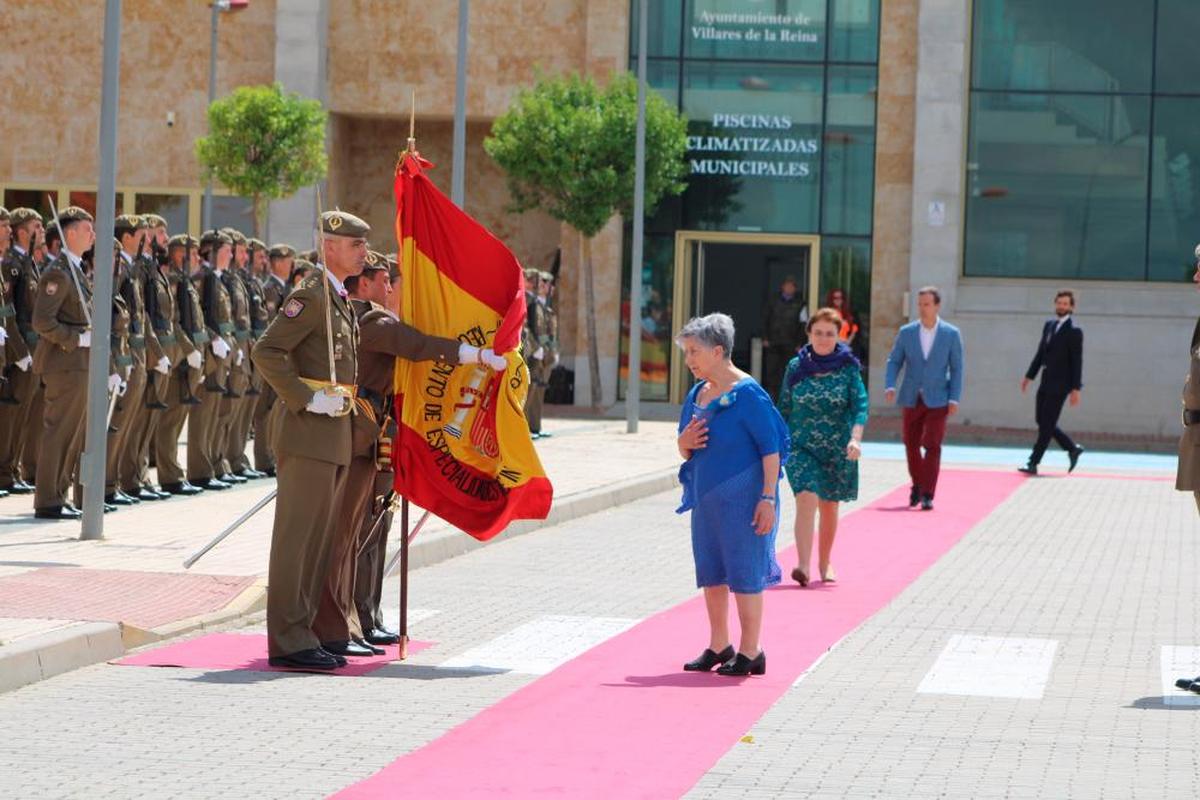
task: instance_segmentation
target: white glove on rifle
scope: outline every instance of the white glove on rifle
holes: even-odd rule
[[[16,362],[16,366],[23,372],[27,372],[30,368],[32,363],[32,356],[28,355]]]
[[[114,373],[108,376],[107,385],[108,391],[110,394],[114,392],[120,394],[119,390],[123,382],[118,374]]]
[[[539,346],[532,356],[533,360],[542,360],[545,354],[544,347]]]
[[[0,345],[6,344],[8,334],[6,329],[0,325]]]
[[[156,371],[164,375],[169,374],[170,368],[170,359],[164,355],[157,362],[154,368]]]
[[[489,348],[482,349],[463,343],[459,350],[459,364],[477,363],[486,365],[496,371],[504,371],[507,367],[507,362],[505,358],[496,354]]]
[[[320,391],[315,393],[306,408],[309,412],[326,415],[333,417],[337,416],[343,407],[343,399],[337,396],[333,396]]]
[[[244,359],[244,351],[239,348],[236,352],[235,366],[239,366],[243,363]]]
[[[217,357],[223,359],[230,353],[230,348],[223,338],[217,337],[211,341],[212,350]]]
[[[200,350],[194,350],[188,354],[186,358],[188,365],[194,369],[201,369],[203,365],[203,356]]]
[[[85,348],[90,348],[91,340],[91,330],[85,330],[79,334],[78,347]]]

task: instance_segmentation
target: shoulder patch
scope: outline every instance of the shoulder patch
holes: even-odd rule
[[[293,297],[287,301],[283,308],[284,315],[289,318],[294,318],[299,316],[305,308],[305,304],[302,300]]]
[[[49,296],[53,296],[57,293],[58,289],[58,283],[52,281],[48,282],[44,288],[45,293]]]

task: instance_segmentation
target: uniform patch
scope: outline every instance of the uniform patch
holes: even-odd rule
[[[45,287],[45,293],[49,296],[55,295],[58,289],[58,285],[55,283],[48,283]]]
[[[284,315],[289,318],[294,318],[300,315],[304,309],[305,306],[303,301],[299,299],[294,298],[288,300],[283,309]]]

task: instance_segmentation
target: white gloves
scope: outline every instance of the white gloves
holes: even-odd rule
[[[239,366],[243,363],[244,357],[244,351],[239,348],[236,352],[235,366]]]
[[[194,369],[201,369],[203,365],[203,354],[198,350],[192,350],[186,357],[187,364]]]
[[[0,345],[6,344],[8,334],[6,329],[0,325]]]
[[[317,391],[305,408],[310,412],[317,414],[323,414],[333,417],[337,416],[343,406],[343,399],[339,397],[330,395],[323,392]]]
[[[109,375],[107,385],[109,393],[116,392],[121,395],[120,388],[123,382],[119,374],[114,373]]]
[[[504,371],[507,367],[507,362],[505,358],[494,353],[493,349],[487,348],[482,350],[468,344],[462,343],[459,349],[459,364],[479,363],[486,365],[496,371]]]
[[[165,375],[170,373],[170,359],[164,355],[159,359],[154,367],[155,371]]]
[[[533,353],[532,358],[536,360],[540,360],[544,358],[544,347],[539,346],[537,350]]]
[[[78,347],[85,348],[90,348],[91,340],[91,330],[85,330],[79,334]]]
[[[32,356],[28,355],[16,362],[16,366],[23,372],[27,372],[30,368],[32,363]]]
[[[212,350],[217,357],[223,359],[230,353],[230,348],[227,342],[222,337],[216,337],[211,341]]]

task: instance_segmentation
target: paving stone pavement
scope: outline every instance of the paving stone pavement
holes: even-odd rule
[[[1104,478],[1030,480],[888,606],[851,633],[748,731],[720,732],[732,741],[745,732],[753,741],[734,745],[691,792],[692,797],[1194,797],[1200,795],[1200,768],[1192,745],[1200,731],[1197,707],[1163,705],[1159,660],[1162,646],[1200,644],[1195,608],[1200,552],[1195,504],[1165,481]],[[535,675],[439,668],[444,661],[547,614],[638,620],[695,595],[686,517],[674,515],[674,491],[552,527],[416,571],[411,592],[415,637],[436,645],[362,679],[96,665],[0,695],[0,716],[10,734],[0,741],[0,794],[15,797],[325,797],[431,740],[534,679]],[[917,688],[953,636],[1053,639],[1058,647],[1041,700],[919,694]],[[906,482],[901,462],[866,461],[857,507]],[[791,529],[790,504],[785,503],[782,532]],[[707,635],[704,619],[696,619],[698,642]],[[394,615],[396,583],[387,586]]]

